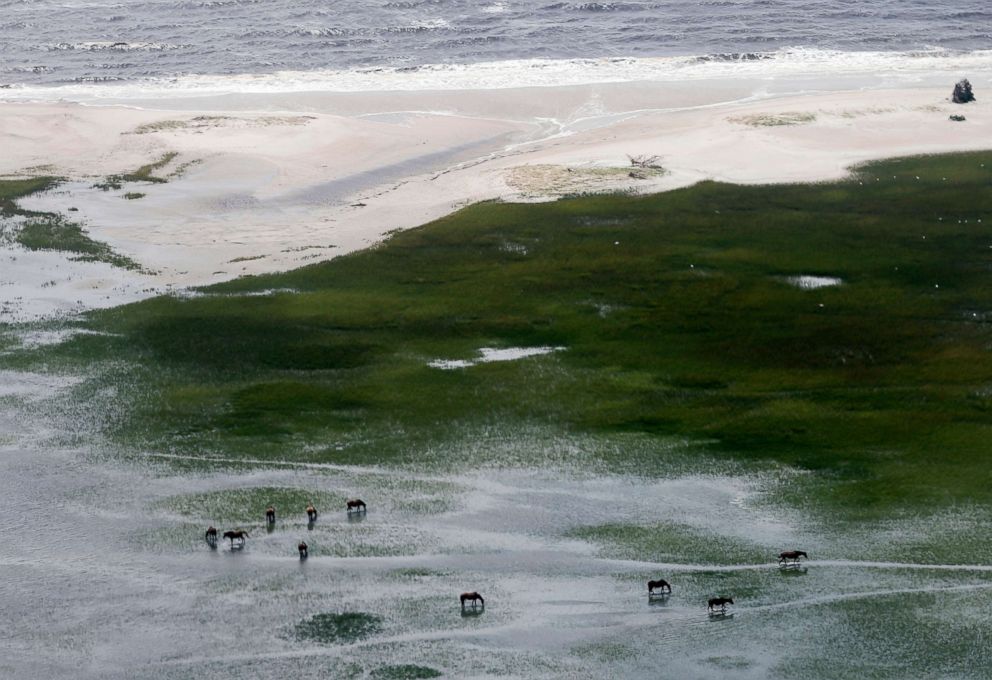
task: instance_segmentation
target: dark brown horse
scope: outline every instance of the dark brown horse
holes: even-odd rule
[[[779,558],[779,563],[785,565],[790,563],[798,564],[801,558],[809,558],[806,552],[799,550],[792,550],[780,553]]]
[[[308,547],[305,542],[301,541],[298,545],[299,554],[301,559],[308,559]]]
[[[276,520],[276,512],[274,506],[269,506],[266,510],[265,515],[266,513],[266,520],[268,524],[274,524]]]
[[[671,594],[671,587],[669,583],[662,579],[657,580],[649,580],[647,586],[648,584],[649,595],[654,594],[654,590],[657,588],[663,593]]]
[[[308,521],[312,523],[316,520],[317,515],[317,511],[315,507],[312,503],[308,503],[306,510],[306,513],[308,517]]]
[[[471,602],[471,606],[475,607],[477,603],[481,604],[483,608],[485,604],[484,598],[477,592],[473,591],[460,594],[460,600],[462,608],[464,608],[467,602]]]
[[[719,607],[722,611],[726,611],[726,604],[734,604],[734,598],[718,597],[708,599],[708,610],[713,611],[715,607]]]
[[[247,531],[238,529],[240,530],[230,530],[223,533],[223,538],[231,540],[231,547],[234,548],[234,541],[236,540],[240,541],[240,545],[242,548],[245,544],[245,538],[250,536]]]
[[[359,512],[366,512],[366,506],[365,502],[360,499],[350,499],[346,501],[346,507],[348,512],[355,510]]]
[[[211,525],[205,532],[205,539],[207,543],[213,546],[217,544],[216,543],[218,538],[218,532],[216,528]]]

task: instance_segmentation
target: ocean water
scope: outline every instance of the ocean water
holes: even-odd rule
[[[758,70],[788,74],[804,70],[868,71],[882,69],[987,68],[992,61],[992,5],[986,0],[874,0],[639,0],[580,2],[548,0],[97,0],[0,0],[0,94],[5,98],[86,91],[119,92],[121,88],[157,90],[287,90],[304,88],[344,90],[525,85],[747,74]]]

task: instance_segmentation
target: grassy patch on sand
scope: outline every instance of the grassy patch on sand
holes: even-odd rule
[[[894,160],[865,166],[846,181],[813,185],[741,186],[712,183],[647,197],[598,196],[538,205],[482,203],[418,229],[401,233],[376,248],[283,274],[249,277],[212,287],[209,295],[187,299],[164,297],[90,315],[90,327],[115,334],[81,336],[33,355],[35,362],[129,360],[128,374],[115,377],[138,391],[110,432],[125,444],[171,450],[179,446],[231,456],[295,458],[369,464],[444,454],[446,466],[462,464],[459,451],[487,432],[542,431],[619,441],[632,433],[658,442],[697,441],[708,455],[748,464],[786,464],[810,471],[820,493],[800,499],[855,518],[992,501],[988,440],[992,432],[992,191],[992,152]],[[441,371],[428,365],[433,359],[473,359],[480,348],[566,347],[547,355]],[[803,290],[784,282],[800,274],[841,278],[845,285]],[[559,463],[588,454],[582,447],[562,454]],[[665,473],[665,458],[640,470]],[[623,460],[622,445],[606,456]]]
[[[13,230],[13,240],[29,250],[48,250],[72,253],[75,260],[104,262],[121,268],[140,270],[142,265],[129,258],[116,252],[105,243],[92,239],[83,227],[59,214],[24,210],[17,205],[17,200],[31,194],[48,190],[56,186],[60,180],[53,177],[39,177],[30,179],[0,180],[0,217],[18,219]]]
[[[141,265],[127,256],[118,253],[105,243],[92,239],[80,225],[66,220],[56,214],[27,221],[17,233],[16,241],[29,250],[51,250],[72,253],[77,255],[71,259],[82,261],[104,262],[122,268],[134,270],[142,269]]]
[[[134,182],[157,183],[166,183],[168,179],[153,175],[154,172],[165,167],[178,156],[178,152],[168,152],[158,160],[140,167],[132,172],[107,176],[103,181],[94,184],[94,188],[99,188],[105,191],[121,189],[125,183]]]
[[[811,123],[816,120],[816,114],[811,112],[785,112],[777,114],[757,114],[738,117],[730,118],[730,122],[741,124],[751,127],[766,127],[789,126],[801,125]]]
[[[28,216],[37,214],[22,209],[16,204],[17,199],[35,193],[47,190],[57,185],[59,181],[56,177],[34,177],[32,178],[0,180],[0,217]]]

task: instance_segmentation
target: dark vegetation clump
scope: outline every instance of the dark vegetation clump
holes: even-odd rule
[[[433,668],[409,664],[395,665],[383,666],[375,669],[370,673],[370,677],[374,680],[424,680],[441,677],[443,674],[439,671]]]
[[[296,625],[296,635],[301,638],[323,643],[348,643],[357,641],[380,632],[382,628],[382,622],[381,617],[367,613],[357,612],[347,612],[343,613],[320,613]]]

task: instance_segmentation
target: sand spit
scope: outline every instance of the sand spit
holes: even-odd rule
[[[652,192],[676,188],[707,179],[744,183],[814,181],[841,178],[852,164],[883,157],[982,148],[992,137],[992,115],[985,99],[962,108],[948,102],[949,88],[857,90],[757,98],[752,87],[717,82],[710,88],[658,83],[625,83],[558,88],[449,92],[263,94],[137,103],[143,106],[86,106],[68,103],[0,103],[0,177],[56,175],[67,179],[57,190],[23,200],[22,207],[59,212],[81,222],[93,236],[143,265],[140,272],[76,261],[57,253],[28,253],[15,244],[0,245],[0,322],[45,318],[250,274],[284,270],[367,247],[396,230],[416,227],[478,200],[547,200],[574,193],[605,191]],[[93,187],[108,176],[128,172],[176,153],[158,173],[165,183],[130,182],[107,189]],[[631,166],[630,156],[658,156],[659,169],[639,171]],[[965,113],[965,123],[949,122],[950,113]],[[971,77],[979,89],[986,79]]]

